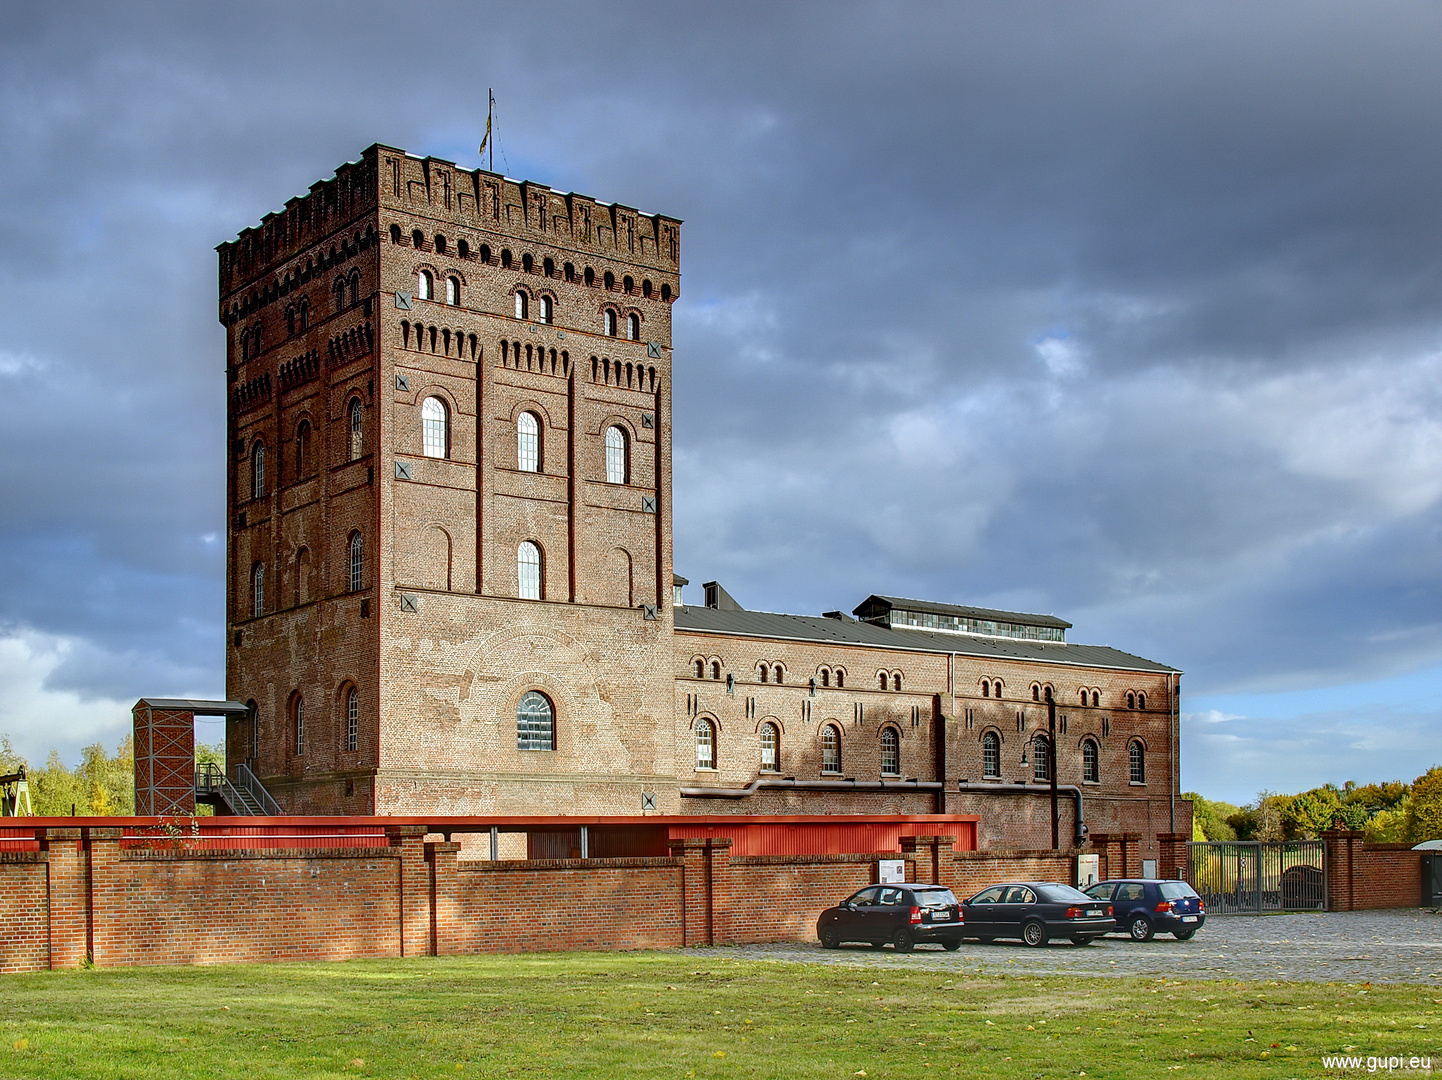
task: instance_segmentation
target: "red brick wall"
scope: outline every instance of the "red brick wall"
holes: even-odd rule
[[[876,880],[877,860],[895,855],[857,854],[851,855],[793,856],[739,856],[731,860],[731,921],[733,941],[738,944],[784,940],[805,941],[814,940],[816,920],[821,911]]]
[[[24,851],[0,852],[0,931],[0,973],[41,969],[49,966],[50,952],[49,944],[50,918],[47,885],[47,853]]]
[[[1364,842],[1361,832],[1335,830],[1323,833],[1327,862],[1327,905],[1329,910],[1360,910],[1420,906],[1422,902],[1422,852],[1413,850],[1407,844],[1373,844]]]
[[[988,885],[1005,881],[1056,881],[1069,884],[1075,881],[1075,853],[1048,850],[1000,852],[956,852],[953,856],[950,886],[960,899],[965,899]]]

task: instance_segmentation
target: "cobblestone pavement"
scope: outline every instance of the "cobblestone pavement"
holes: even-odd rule
[[[1429,910],[1406,909],[1369,912],[1317,913],[1212,917],[1190,942],[1160,935],[1145,944],[1114,935],[1085,948],[1058,942],[1042,948],[1027,948],[1018,942],[964,943],[956,953],[946,953],[938,946],[922,945],[909,955],[852,946],[829,952],[816,944],[745,945],[736,950],[746,958],[887,968],[906,967],[985,974],[1168,976],[1177,978],[1365,982],[1406,982],[1442,986],[1442,915]]]

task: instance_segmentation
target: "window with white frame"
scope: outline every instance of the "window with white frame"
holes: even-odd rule
[[[776,724],[769,722],[762,725],[760,732],[760,746],[761,752],[760,765],[761,771],[779,771],[779,732]]]
[[[351,534],[349,545],[349,591],[354,592],[362,591],[364,585],[364,548],[362,535],[358,532]]]
[[[352,686],[346,697],[346,711],[345,748],[346,752],[355,752],[358,747],[358,731],[359,709],[358,691]]]
[[[459,304],[459,296],[460,284],[458,278],[453,276],[446,279],[446,302],[448,305],[455,306]]]
[[[604,331],[607,336],[616,336],[617,332],[617,318],[615,310],[610,309],[606,309],[604,313]]]
[[[538,301],[538,307],[537,318],[540,323],[547,324],[551,324],[553,317],[553,302],[551,297],[547,296],[541,296]]]
[[[553,706],[548,696],[536,691],[529,691],[520,698],[517,709],[517,749],[522,750],[552,751],[555,747],[555,719]]]
[[[695,729],[696,755],[696,769],[715,769],[715,734],[712,722],[704,717],[697,721]]]
[[[363,455],[363,430],[364,408],[359,398],[354,398],[351,403],[349,411],[349,448],[350,460],[357,460]]]
[[[839,731],[835,726],[827,724],[821,731],[822,771],[829,773],[839,773],[841,769],[841,740]]]
[[[305,729],[304,702],[302,696],[296,695],[293,705],[294,738],[295,754],[298,756],[303,754],[305,750]]]
[[[420,270],[417,277],[417,299],[424,300],[429,300],[433,298],[434,288],[434,280],[432,274],[426,270]]]
[[[624,484],[629,482],[629,460],[627,432],[619,426],[607,427],[605,438],[606,464],[606,478],[608,483]]]
[[[517,452],[518,468],[522,471],[539,472],[541,467],[540,425],[537,416],[530,412],[522,412],[517,419]]]
[[[989,731],[983,734],[982,745],[982,767],[983,777],[989,779],[999,778],[1001,774],[1000,765],[1000,739],[997,733],[993,731]]]
[[[1130,782],[1140,784],[1146,783],[1145,754],[1145,748],[1140,740],[1133,740],[1129,747],[1129,760]]]
[[[514,303],[515,305],[515,317],[518,319],[524,319],[528,318],[529,298],[525,292],[518,290],[515,295]]]
[[[640,336],[640,323],[639,316],[633,313],[627,316],[627,338],[630,340],[639,340]]]
[[[1050,766],[1049,743],[1047,737],[1039,735],[1033,740],[1033,752],[1034,756],[1033,769],[1033,778],[1037,781],[1048,781],[1050,777]]]
[[[542,600],[542,558],[539,546],[530,540],[519,544],[517,557],[518,577],[518,596],[523,599]]]
[[[435,397],[427,397],[422,404],[423,455],[435,458],[448,458],[448,411],[444,402]]]
[[[1097,744],[1089,739],[1083,742],[1083,781],[1089,783],[1100,783],[1099,766],[1099,752]]]
[[[892,727],[885,727],[881,734],[881,771],[883,775],[899,775],[900,769],[899,733]]]
[[[263,498],[266,493],[265,458],[265,448],[262,442],[257,441],[253,447],[251,457],[252,474],[251,497],[255,499]]]
[[[265,597],[265,568],[263,563],[258,562],[253,566],[251,583],[252,597],[252,616],[258,617],[264,613]]]

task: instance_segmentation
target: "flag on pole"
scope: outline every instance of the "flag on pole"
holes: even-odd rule
[[[487,125],[486,130],[478,151],[479,155],[484,159],[485,151],[488,143],[491,137],[491,118],[488,112]]]

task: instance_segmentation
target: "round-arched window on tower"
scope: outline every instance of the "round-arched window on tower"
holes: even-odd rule
[[[426,300],[432,299],[434,291],[434,282],[433,277],[429,271],[422,270],[418,272],[417,281],[417,299]]]
[[[543,599],[542,574],[542,561],[540,547],[532,541],[526,541],[519,544],[517,557],[518,575],[518,594],[520,598],[538,600]]]
[[[1099,751],[1096,743],[1089,739],[1083,742],[1083,781],[1089,783],[1100,783]]]
[[[776,724],[768,722],[762,725],[760,732],[760,767],[762,771],[779,771],[779,732]]]
[[[639,340],[640,336],[640,321],[639,316],[633,313],[628,315],[627,320],[627,338],[630,340]]]
[[[988,731],[983,735],[982,744],[982,763],[983,777],[989,779],[999,778],[1001,774],[1000,765],[1000,739],[996,732]]]
[[[716,760],[715,747],[715,733],[713,724],[710,720],[702,718],[697,721],[695,729],[696,739],[696,769],[714,769]]]
[[[540,472],[541,466],[540,425],[536,415],[530,412],[522,412],[517,419],[517,441],[518,467],[521,471]]]
[[[627,432],[619,426],[612,426],[607,428],[605,437],[606,477],[608,483],[625,484],[629,482],[629,450]]]
[[[555,718],[553,704],[546,695],[536,691],[528,691],[520,698],[517,708],[517,750],[531,750],[550,751],[555,749]]]
[[[1144,784],[1146,780],[1145,755],[1145,748],[1140,740],[1133,740],[1129,747],[1129,762],[1130,782],[1136,784]]]
[[[423,452],[425,456],[436,458],[448,458],[448,411],[444,402],[435,397],[427,397],[422,404]]]
[[[841,742],[839,730],[833,725],[828,724],[821,731],[822,771],[826,773],[839,773],[841,769]]]
[[[885,727],[881,735],[881,771],[883,775],[900,775],[900,737],[895,727]]]

